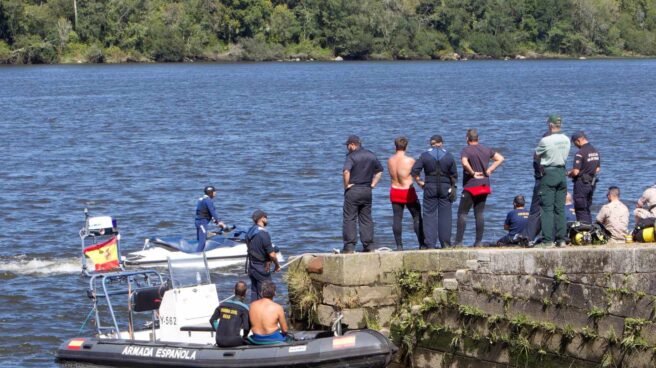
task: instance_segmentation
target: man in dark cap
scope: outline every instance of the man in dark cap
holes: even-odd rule
[[[383,168],[376,156],[370,151],[362,148],[360,138],[352,134],[346,141],[348,152],[343,168],[344,199],[343,212],[343,231],[344,253],[354,253],[357,240],[357,226],[359,222],[360,241],[363,245],[364,252],[371,252],[374,239],[374,225],[371,214],[372,206],[372,190],[377,184],[382,176]]]
[[[262,298],[261,291],[263,281],[271,281],[271,274],[270,267],[272,262],[275,265],[274,272],[279,272],[280,266],[270,236],[266,228],[268,221],[267,214],[263,211],[258,209],[253,212],[252,217],[254,224],[248,231],[246,235],[246,239],[248,251],[247,264],[246,262],[247,273],[251,282],[251,301]]]
[[[195,223],[197,234],[197,240],[198,242],[196,252],[201,252],[204,250],[207,237],[208,227],[209,222],[212,221],[220,227],[225,227],[224,223],[219,220],[213,201],[212,201],[216,194],[216,189],[212,186],[206,186],[204,190],[204,196],[199,198],[196,206]]]
[[[568,176],[572,178],[573,182],[573,189],[574,205],[577,221],[584,223],[591,224],[592,220],[590,209],[597,180],[597,176],[600,171],[600,154],[588,141],[587,137],[583,131],[578,131],[572,135],[571,140],[579,149],[574,158],[573,168],[568,172]]]
[[[423,224],[426,248],[435,248],[439,237],[441,249],[451,246],[452,210],[452,204],[456,198],[456,190],[457,170],[456,163],[451,153],[443,147],[443,138],[439,135],[433,135],[429,141],[431,148],[419,156],[412,169],[412,175],[423,190]],[[424,173],[423,181],[420,176],[422,169]]]

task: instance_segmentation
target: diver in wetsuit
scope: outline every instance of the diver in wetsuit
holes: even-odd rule
[[[198,199],[196,208],[195,223],[197,234],[197,239],[198,243],[196,252],[203,252],[207,238],[208,226],[209,222],[212,221],[220,227],[225,227],[225,224],[219,220],[212,200],[216,195],[214,186],[207,186],[204,190],[205,195]]]
[[[243,337],[248,336],[250,330],[249,307],[245,302],[247,287],[246,283],[242,281],[238,281],[235,285],[234,294],[234,299],[221,303],[216,309],[210,319],[210,323],[216,332],[216,344],[220,347],[234,347],[244,345]],[[239,333],[243,330],[243,334]]]

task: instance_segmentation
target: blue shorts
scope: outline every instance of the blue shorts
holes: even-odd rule
[[[259,335],[254,333],[248,337],[248,341],[255,345],[264,345],[277,344],[286,342],[286,339],[279,330],[273,333],[266,335]]]

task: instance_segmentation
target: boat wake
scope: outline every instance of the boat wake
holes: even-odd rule
[[[42,258],[19,255],[21,256],[4,257],[0,257],[0,273],[10,273],[16,275],[43,275],[66,274],[73,274],[81,272],[80,259],[76,257],[64,258]]]

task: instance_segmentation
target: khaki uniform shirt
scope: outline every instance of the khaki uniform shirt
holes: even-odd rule
[[[642,218],[656,217],[656,186],[653,186],[645,190],[641,198],[639,199],[638,204],[641,208],[636,209],[635,213],[637,217]]]
[[[629,210],[619,199],[605,204],[601,209],[596,218],[596,221],[602,224],[610,233],[613,239],[620,240],[625,240],[625,236],[629,233],[627,231],[629,220]]]

